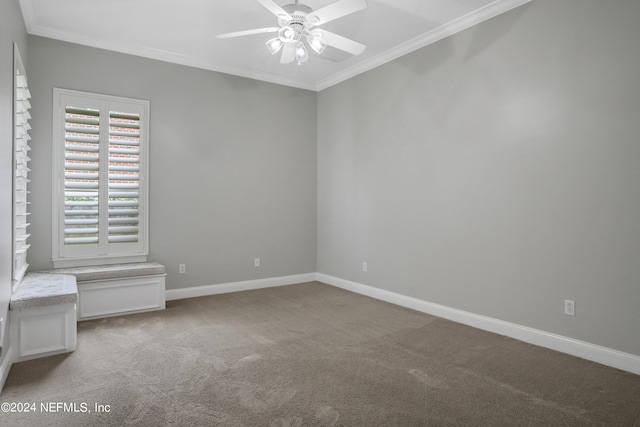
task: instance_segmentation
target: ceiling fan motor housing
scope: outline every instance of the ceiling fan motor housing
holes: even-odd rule
[[[291,4],[281,7],[290,15],[291,19],[289,21],[288,17],[278,17],[278,22],[281,27],[287,25],[291,27],[295,30],[297,35],[298,35],[304,31],[307,24],[307,16],[314,10],[310,7],[302,4]]]

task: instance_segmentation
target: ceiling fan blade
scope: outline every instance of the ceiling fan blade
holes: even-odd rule
[[[320,25],[363,9],[367,7],[367,0],[340,0],[336,2],[312,12],[306,17],[307,23],[314,25]]]
[[[285,43],[283,47],[280,63],[285,64],[293,62],[295,59],[295,43]]]
[[[322,29],[322,37],[326,40],[327,44],[341,50],[349,53],[353,55],[358,55],[364,52],[366,46],[360,43],[355,41],[336,34]]]
[[[277,17],[282,18],[288,21],[292,19],[290,15],[281,7],[272,0],[255,0],[257,1]]]
[[[234,32],[222,34],[217,35],[216,38],[222,39],[235,37],[256,34],[269,33],[273,32],[277,32],[280,28],[276,27],[269,27],[267,28],[263,28],[248,30]]]

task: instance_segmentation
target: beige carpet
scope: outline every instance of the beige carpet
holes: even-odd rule
[[[640,426],[640,376],[635,375],[461,325],[317,283],[305,284],[169,302],[166,311],[83,322],[79,323],[78,349],[74,353],[15,364],[9,374],[0,402],[37,403],[36,413],[0,413],[0,426],[96,426],[100,425],[183,426],[554,426]],[[95,413],[95,403],[109,407],[109,413]],[[63,412],[42,413],[41,403],[54,408]],[[75,404],[75,412],[64,412],[64,403]]]

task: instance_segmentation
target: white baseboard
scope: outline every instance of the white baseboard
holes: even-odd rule
[[[281,286],[307,282],[316,280],[340,288],[429,314],[488,331],[592,361],[640,375],[640,356],[627,353],[563,336],[449,307],[366,285],[319,273],[309,273],[296,275],[227,283],[222,284],[166,290],[166,301],[189,298]]]
[[[303,274],[252,280],[194,287],[175,289],[169,289],[165,291],[166,301],[228,293],[242,291],[289,285],[314,281],[316,280],[316,273]]]
[[[10,371],[11,367],[15,360],[14,348],[11,344],[7,349],[3,349],[1,361],[0,366],[0,394],[2,391],[5,383]]]
[[[640,356],[627,353],[524,326],[456,309],[354,282],[323,274],[317,273],[316,280],[330,285],[408,308],[509,337],[525,342],[554,350],[640,375]]]

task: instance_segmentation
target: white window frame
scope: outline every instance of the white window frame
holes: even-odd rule
[[[29,145],[31,138],[29,134],[30,127],[29,122],[31,116],[29,112],[31,105],[29,101],[31,97],[27,82],[27,77],[18,47],[14,42],[14,111],[13,190],[13,265],[12,270],[13,290],[17,287],[26,273],[29,266],[27,262],[27,252],[30,246],[27,242],[30,235],[27,230],[30,225],[28,220],[30,214],[29,207],[30,203],[28,195],[29,171],[28,164],[30,160],[28,154],[31,149]]]
[[[146,262],[148,257],[148,195],[149,101],[56,88],[53,90],[53,160],[52,223],[52,260],[54,268],[80,266],[113,264],[135,262]],[[99,109],[101,117],[109,117],[109,111],[123,111],[140,114],[139,160],[138,231],[138,242],[130,244],[109,243],[105,233],[101,230],[99,243],[75,246],[65,244],[65,135],[65,112],[67,106]],[[109,124],[103,119],[100,124],[100,145],[101,159],[108,159],[108,154]],[[102,227],[108,226],[107,213],[108,207],[103,203],[99,209]],[[101,180],[106,180],[104,171],[110,166],[108,160],[100,160]],[[101,181],[102,185],[106,185],[106,181]]]

